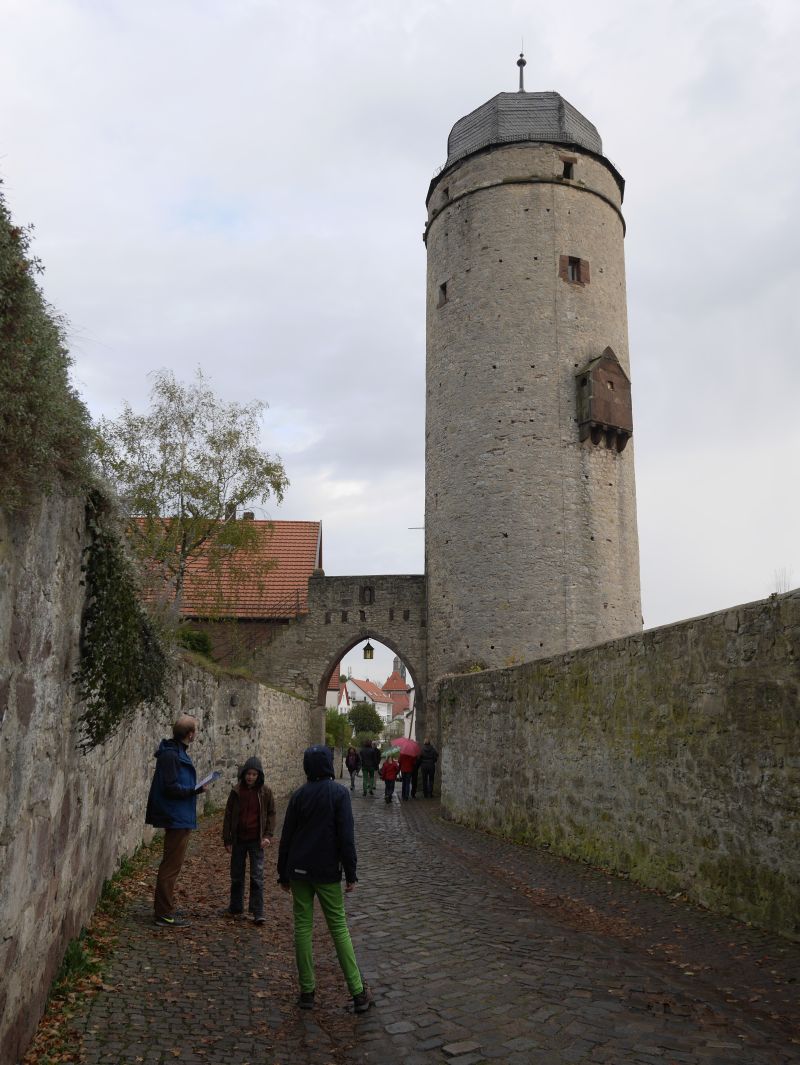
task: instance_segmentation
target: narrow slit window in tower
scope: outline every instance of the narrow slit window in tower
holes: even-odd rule
[[[563,161],[563,177],[566,179],[572,180],[574,176],[574,163],[570,161]]]
[[[447,301],[447,283],[445,282],[439,285],[438,300],[437,307],[442,307]]]

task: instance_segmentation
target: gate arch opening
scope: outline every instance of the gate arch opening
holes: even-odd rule
[[[370,702],[374,704],[386,730],[395,732],[399,735],[413,733],[415,729],[419,701],[422,697],[419,669],[397,642],[376,631],[371,630],[341,644],[327,662],[317,687],[317,704],[325,706],[327,711],[336,706],[342,714],[348,712],[340,708],[360,702]],[[374,648],[375,658],[370,661],[363,659],[360,653],[367,642]],[[340,682],[340,674],[346,678],[344,682]]]

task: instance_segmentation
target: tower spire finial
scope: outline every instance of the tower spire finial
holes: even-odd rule
[[[524,53],[520,52],[519,58],[517,61],[517,65],[519,68],[519,92],[524,92],[524,68],[526,65],[526,61],[524,57]]]

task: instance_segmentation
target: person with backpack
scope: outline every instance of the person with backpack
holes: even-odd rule
[[[364,1013],[375,1003],[357,964],[347,923],[341,881],[344,873],[346,894],[355,890],[357,858],[351,802],[346,788],[336,782],[330,749],[324,746],[313,746],[304,751],[303,765],[308,782],[293,793],[287,807],[280,842],[278,860],[278,878],[281,889],[292,894],[295,952],[300,991],[297,1003],[301,1009],[313,1009],[315,1004],[315,976],[312,941],[314,898],[318,899],[335,946],[337,956],[357,1013]]]
[[[434,779],[436,764],[438,760],[438,752],[426,736],[420,755],[420,766],[422,775],[423,793],[424,798],[433,798]]]
[[[364,746],[360,749],[359,754],[361,762],[363,794],[365,797],[369,794],[375,795],[375,773],[379,766],[380,760],[380,753],[373,741],[365,741]]]
[[[355,779],[361,767],[361,759],[354,746],[350,746],[345,757],[345,764],[350,774],[351,782],[350,790],[355,791]]]

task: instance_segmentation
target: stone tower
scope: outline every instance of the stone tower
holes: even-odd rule
[[[606,157],[596,128],[556,92],[524,92],[520,57],[520,92],[499,94],[456,123],[449,136],[447,161],[431,183],[427,199],[426,559],[429,678],[474,666],[503,666],[605,641],[641,630],[641,619],[624,260],[623,179]]]

